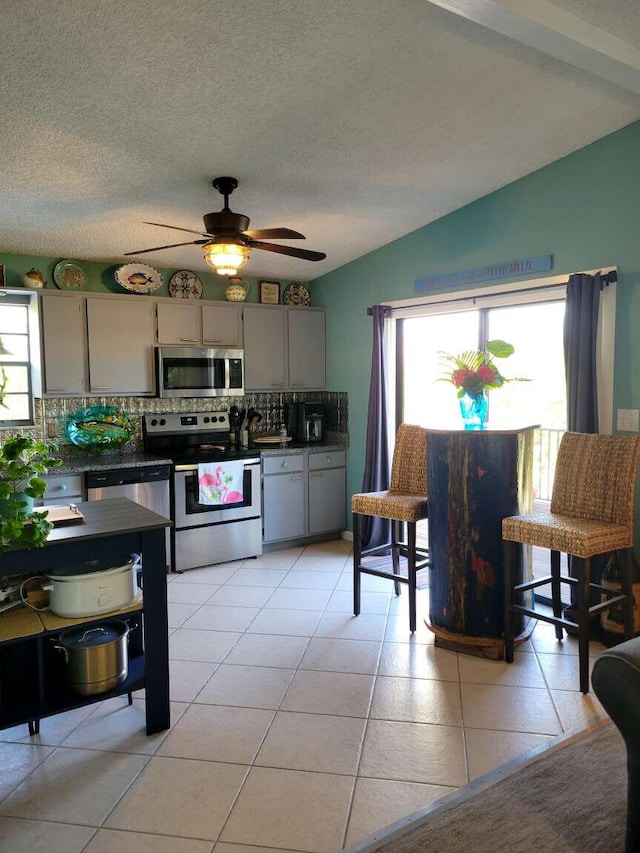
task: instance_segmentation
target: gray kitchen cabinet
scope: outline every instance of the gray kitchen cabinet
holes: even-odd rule
[[[245,305],[244,312],[245,389],[249,391],[260,390],[284,390],[287,386],[287,309],[279,306],[255,305]]]
[[[308,494],[309,533],[313,535],[332,531],[340,531],[345,528],[346,514],[346,457],[344,451],[309,453]]]
[[[272,542],[303,537],[306,531],[306,475],[304,463],[304,455],[267,456],[263,461],[263,542]]]
[[[315,535],[341,531],[345,528],[346,512],[346,456],[344,451],[332,451],[314,452],[303,451],[294,455],[264,455],[263,460],[263,539],[265,544],[286,540],[304,539]]]
[[[180,302],[156,304],[157,324],[157,339],[159,344],[189,346],[196,346],[200,344],[201,338],[201,322],[200,305]]]
[[[288,357],[289,387],[293,390],[317,390],[326,388],[326,312],[322,309],[311,309],[289,308],[287,312],[288,318]]]
[[[76,503],[83,500],[83,477],[79,474],[69,474],[65,475],[50,475],[44,478],[46,483],[46,489],[42,499],[43,506],[67,505],[70,503]]]
[[[219,304],[217,305],[202,305],[202,345],[209,346],[242,347],[243,341],[242,306],[238,304]]]
[[[247,391],[264,390],[323,390],[326,386],[326,313],[323,309],[288,308],[277,306],[245,305],[244,312],[245,386]]]
[[[141,395],[154,395],[155,389],[153,359],[154,328],[153,303],[142,300],[111,298],[87,298],[88,345],[90,392],[102,395],[122,394]]]
[[[42,294],[40,298],[41,326],[42,331],[44,391],[47,395],[81,395],[87,392],[85,322],[84,299],[75,293],[51,295]]]

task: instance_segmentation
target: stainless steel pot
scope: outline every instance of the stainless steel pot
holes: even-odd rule
[[[67,665],[67,681],[74,691],[83,695],[93,695],[109,691],[124,681],[128,673],[128,653],[127,640],[130,629],[124,621],[112,620],[88,627],[75,627],[62,632],[55,647],[64,651]]]

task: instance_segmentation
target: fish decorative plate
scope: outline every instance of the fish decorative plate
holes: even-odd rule
[[[113,406],[90,406],[78,410],[69,418],[66,428],[67,436],[72,443],[78,446],[101,451],[110,450],[118,450],[131,441],[135,435],[135,422],[128,414]]]
[[[82,290],[88,281],[88,275],[85,269],[77,262],[73,260],[62,260],[55,265],[53,272],[53,276],[54,282],[58,288],[66,290]]]
[[[136,263],[130,263],[119,267],[115,272],[115,278],[118,284],[126,290],[140,294],[146,294],[154,291],[162,285],[163,281],[160,272],[152,267],[144,264]]]
[[[195,273],[187,270],[180,270],[172,275],[168,285],[169,295],[174,298],[183,299],[201,299],[203,292],[203,287],[201,281]]]

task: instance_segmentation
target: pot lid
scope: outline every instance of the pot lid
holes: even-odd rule
[[[46,577],[53,579],[89,577],[97,573],[115,570],[121,570],[130,569],[137,560],[137,555],[123,555],[123,556],[107,558],[100,560],[95,560],[66,566],[62,566],[47,573]]]
[[[67,648],[88,648],[100,646],[111,643],[121,638],[128,632],[128,628],[124,622],[112,622],[108,623],[103,623],[89,627],[74,628],[66,631],[61,634],[59,640],[60,644]]]

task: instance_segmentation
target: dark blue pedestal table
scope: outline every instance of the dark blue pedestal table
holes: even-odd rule
[[[427,476],[429,503],[429,544],[431,556],[429,616],[425,623],[435,633],[435,646],[494,659],[502,659],[504,653],[503,634],[504,627],[503,554],[501,523],[504,517],[531,512],[533,503],[532,472],[535,425],[511,430],[428,430]],[[521,551],[520,574],[531,571]]]

